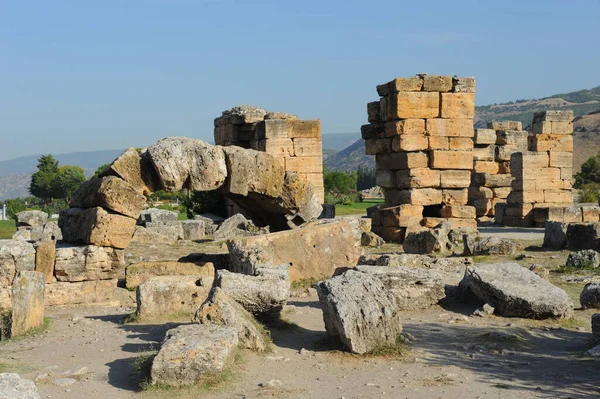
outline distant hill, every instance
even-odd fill
[[[356,140],[361,138],[360,133],[331,133],[327,134],[322,134],[322,143],[323,149],[340,151],[346,148],[355,142]]]
[[[41,154],[17,158],[10,160],[0,161],[0,200],[28,196],[29,194],[28,190],[32,173],[36,171],[37,161]],[[76,165],[83,168],[87,177],[91,176],[96,171],[98,167],[114,160],[118,155],[122,153],[122,150],[101,150],[103,151],[81,152],[52,155],[58,160],[60,165]]]
[[[373,156],[365,155],[365,148],[363,139],[358,139],[353,144],[339,152],[326,158],[324,162],[325,169],[329,171],[347,171],[347,172],[356,170],[360,166],[375,167],[375,157]]]

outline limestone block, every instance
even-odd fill
[[[154,208],[150,208],[141,212],[138,222],[143,225],[147,223],[161,223],[176,222],[178,219],[178,213],[174,211],[170,211],[162,209]]]
[[[294,156],[322,156],[322,144],[320,139],[312,138],[294,138],[293,141]]]
[[[285,161],[285,170],[300,173],[322,173],[323,167],[323,162],[322,157],[318,156],[319,157],[301,157],[287,158]]]
[[[361,125],[361,137],[365,140],[378,139],[383,139],[386,135],[386,128],[387,124],[379,123],[370,123],[372,124]]]
[[[405,119],[401,120],[396,120],[385,123],[385,136],[392,137],[398,135],[424,135],[426,130],[425,127],[425,119]]]
[[[496,144],[497,134],[494,129],[487,129],[479,128],[475,130],[475,144],[480,145],[491,145]]]
[[[131,242],[142,244],[153,244],[158,242],[168,244],[175,244],[178,240],[183,239],[183,233],[182,224],[177,222],[172,223],[147,223],[151,227],[136,226],[134,232]]]
[[[414,169],[399,170],[396,175],[396,187],[403,189],[410,188],[440,187],[440,171],[427,168],[412,168]]]
[[[549,166],[552,167],[568,168],[572,168],[573,164],[573,152],[567,152],[549,151]]]
[[[379,100],[374,102],[368,102],[367,107],[368,121],[371,123],[382,122],[381,116],[380,113],[380,104]]]
[[[554,168],[546,167],[542,168],[530,167],[530,168],[511,170],[511,175],[516,178],[514,179],[519,183],[526,180],[526,188],[531,188],[531,180],[539,180],[543,181],[560,180],[561,172],[560,168]]]
[[[545,248],[556,249],[560,250],[565,248],[567,243],[567,224],[563,223],[559,221],[547,221],[545,224],[545,228],[544,241],[543,245]]]
[[[477,146],[473,148],[473,153],[474,161],[494,161],[495,157],[496,147],[493,145],[487,145],[485,146],[481,146],[477,147]]]
[[[424,135],[401,135],[399,136],[394,136],[392,140],[392,150],[396,152],[403,151],[418,151],[427,150],[429,145],[428,138]]]
[[[434,169],[473,169],[473,151],[449,151],[435,150],[431,152],[430,167]]]
[[[393,170],[376,170],[376,185],[383,188],[396,188],[397,184],[396,175],[397,172]]]
[[[56,253],[56,245],[54,241],[41,241],[35,244],[36,253],[35,260],[35,271],[42,273],[44,275],[45,283],[48,284],[53,282],[54,272]]]
[[[493,204],[493,202],[491,198],[479,198],[471,201],[474,207],[476,212],[476,216],[479,217],[486,216],[492,213],[494,209]]]
[[[571,191],[563,190],[556,190],[558,191],[550,190],[544,190],[544,202],[549,203],[557,203],[572,204],[573,200]]]
[[[424,188],[420,189],[400,190],[398,192],[398,200],[400,204],[407,204],[427,206],[430,205],[436,205],[442,203],[442,190],[431,188]]]
[[[567,168],[563,167],[562,169],[561,167],[560,178],[563,180],[571,180],[573,177],[573,168],[569,167]]]
[[[390,206],[395,206],[400,204],[398,193],[398,189],[381,188],[384,192],[384,205],[389,207]]]
[[[5,279],[10,278],[11,282],[15,272],[23,271],[27,270],[32,272],[35,268],[35,249],[33,244],[23,240],[0,240],[0,270],[5,269]],[[0,276],[0,282],[2,279]]]
[[[511,161],[511,157],[513,153],[518,152],[522,152],[527,149],[527,144],[523,147],[511,145],[504,146],[495,146],[495,160],[499,162],[507,161]]]
[[[441,216],[444,218],[457,218],[476,219],[476,214],[474,206],[455,206],[447,205],[441,208]]]
[[[489,188],[504,187],[511,187],[511,183],[513,179],[512,175],[502,174],[496,175],[492,175],[488,173],[474,173],[472,176],[472,180],[475,186],[484,186]]]
[[[468,202],[468,187],[463,189],[446,189],[442,190],[442,200],[440,203],[447,205],[466,205]]]
[[[423,216],[423,206],[419,205],[404,204],[393,207],[381,208],[379,214],[381,225],[392,227],[406,227],[419,224]]]
[[[474,199],[490,199],[494,197],[492,189],[485,187],[478,187],[472,186],[468,188],[468,197]]]
[[[414,168],[423,168],[428,167],[429,162],[427,153],[423,152],[391,152],[393,153],[379,154],[376,155],[376,165],[377,169],[381,169],[396,170]]]
[[[545,121],[558,122],[568,122],[572,121],[574,116],[572,110],[560,111],[562,110],[548,110],[544,111],[534,112],[533,122]]]
[[[44,212],[37,210],[31,210],[29,211],[24,211],[20,212],[15,215],[16,223],[17,227],[25,226],[34,227],[42,227],[48,220],[48,214]]]
[[[551,133],[554,134],[572,134],[573,132],[573,123],[570,121],[552,121],[551,124]]]
[[[518,146],[521,150],[525,150],[527,146],[528,132],[519,130],[497,130],[497,136],[496,145],[503,145]]]
[[[442,93],[440,101],[440,114],[441,118],[450,119],[454,118],[461,119],[474,119],[475,99],[475,93]]]
[[[224,147],[223,150],[225,154],[228,177],[224,186],[225,193],[246,196],[250,193],[265,195],[271,197],[276,197],[281,194],[283,187],[285,171],[283,163],[276,157],[266,153],[248,150],[237,147]],[[314,157],[315,161],[322,159]]]
[[[581,208],[582,212],[582,220],[584,223],[587,222],[596,222],[600,221],[600,207],[596,206],[585,206]]]
[[[377,91],[380,96],[387,96],[392,93],[411,91],[421,91],[424,83],[423,79],[417,76],[407,78],[397,78],[387,83],[383,84],[377,86]]]
[[[474,148],[474,144],[472,139],[467,137],[449,137],[448,142],[449,140],[449,149],[452,150],[471,150]]]
[[[449,148],[449,138],[444,136],[429,136],[427,137],[428,141],[428,149],[431,150],[448,150]]]
[[[440,111],[440,98],[438,93],[432,92],[400,92],[390,94],[387,103],[387,120],[415,118],[438,118]]]
[[[48,221],[50,222],[45,223],[42,230],[41,241],[59,241],[63,239],[62,234],[57,222],[53,221]]]
[[[435,118],[433,119],[426,119],[426,126],[427,134],[431,136],[465,137],[474,137],[474,132],[473,121],[470,119],[453,119]]]
[[[56,257],[54,267],[55,276],[58,281],[74,282],[109,279],[112,279],[124,277],[125,264],[124,251],[118,249],[107,247],[101,247],[90,245],[80,246],[68,244],[59,244],[56,248]]]
[[[376,155],[389,153],[393,153],[392,146],[392,138],[386,138],[382,139],[365,139],[365,155]]]
[[[547,153],[533,152],[517,152],[512,154],[510,161],[511,161],[511,168],[513,172],[525,169],[538,168],[545,168],[549,166],[549,157]]]
[[[452,91],[457,93],[462,92],[475,92],[475,77],[453,77],[453,89]]]
[[[107,176],[102,178],[93,178],[83,183],[75,193],[71,199],[70,206],[74,208],[89,208],[100,207],[127,216],[137,219],[146,203],[146,197],[139,192],[135,187],[124,180],[114,176]]]
[[[373,226],[373,232],[384,239],[387,242],[393,242],[400,243],[404,240],[406,228],[405,227],[387,226]]]
[[[291,121],[282,119],[272,119],[268,120],[263,120],[257,121],[255,132],[257,140],[276,139],[290,139],[291,125]]]
[[[505,215],[511,217],[511,216],[524,217],[533,214],[533,204],[528,203],[524,204],[520,203],[508,203],[506,207]]]
[[[157,262],[142,262],[129,265],[126,269],[126,287],[129,289],[134,289],[143,282],[153,277],[162,276],[185,276],[208,277],[214,277],[215,271],[213,263],[209,262],[186,262],[164,261]]]
[[[199,240],[205,238],[205,232],[206,230],[204,221],[200,220],[185,220],[181,222],[181,224],[183,231],[183,238],[186,240],[194,240],[192,241]]]
[[[522,127],[522,122],[518,121],[510,121],[506,120],[504,121],[496,121],[488,122],[487,127],[490,129],[497,130],[523,130]]]
[[[288,122],[291,127],[291,131],[288,136],[293,139],[300,138],[321,138],[321,125],[320,120],[288,120]]]
[[[448,218],[444,220],[452,230],[460,230],[475,231],[477,228],[477,220],[474,218]]]
[[[499,174],[500,172],[500,166],[498,162],[490,161],[482,161],[476,160],[478,161],[474,161],[474,164],[473,169],[475,173],[487,173],[493,175]]]
[[[467,170],[440,170],[440,178],[441,182],[440,186],[443,188],[465,188],[469,187],[471,180],[471,172]]]
[[[43,274],[35,271],[20,271],[16,276],[12,288],[12,309],[11,332],[11,337],[16,337],[25,333],[33,328],[42,326],[44,322],[45,296],[45,279]]]
[[[536,135],[528,136],[529,144],[529,150],[542,152],[546,151],[569,152],[573,152],[573,136],[571,135],[540,134]]]
[[[276,156],[290,157],[295,155],[295,147],[292,139],[286,138],[268,138],[270,139],[259,140],[256,147],[257,151],[265,152],[271,155]]]
[[[113,213],[110,213],[100,207],[86,209],[74,208],[61,212],[59,220],[59,226],[62,231],[64,240],[70,242],[82,242],[86,244],[119,248],[126,248],[131,240],[136,224],[136,219]]]
[[[334,221],[326,224],[310,225],[295,230],[285,231],[258,236],[237,238],[227,242],[230,255],[230,270],[234,272],[255,275],[257,266],[267,263],[278,265],[284,263],[291,264],[290,273],[291,282],[306,278],[319,278],[332,276],[337,268],[356,264],[359,254],[352,226],[346,221]]]
[[[581,207],[575,206],[570,206],[568,207],[563,207],[563,221],[566,223],[582,223],[583,221],[583,213]]]
[[[495,198],[506,199],[510,193],[512,188],[508,187],[494,187],[493,189],[492,187],[493,197]]]
[[[451,76],[429,75],[425,75],[423,78],[423,91],[428,92],[448,92],[452,91],[453,85]]]
[[[115,291],[117,288],[118,282],[117,278],[112,280],[102,280],[75,282],[58,282],[46,285],[46,304],[49,306],[67,305],[88,304],[101,303],[113,300]]]
[[[137,306],[136,314],[142,319],[148,320],[153,319],[167,318],[174,315],[193,314],[207,298],[213,283],[214,277],[182,276],[158,276],[150,278],[137,286],[136,296]]]
[[[544,191],[518,191],[512,190],[507,199],[507,201],[509,204],[540,203],[544,202]]]

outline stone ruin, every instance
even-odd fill
[[[474,206],[468,205],[468,194],[473,164],[473,126],[475,91],[475,79],[423,74],[408,78],[399,78],[376,87],[381,100],[367,104],[369,124],[362,126],[361,131],[367,154],[376,157],[376,182],[384,191],[385,205],[370,208],[368,215],[373,221],[373,231],[387,241],[402,242],[410,232],[434,227],[445,220],[454,228],[476,228],[476,215]]]

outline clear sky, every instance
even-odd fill
[[[394,78],[419,73],[477,76],[477,103],[481,105],[524,98],[536,98],[600,85],[600,0],[440,1],[282,1],[219,1],[150,0],[54,1],[0,0],[0,160],[38,153],[55,153],[146,146],[165,136],[183,135],[212,141],[213,121],[223,110],[245,103],[272,110],[294,113],[305,119],[321,118],[324,133],[357,132],[366,121],[366,103],[378,99],[374,86]]]

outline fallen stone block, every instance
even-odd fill
[[[54,241],[42,241],[35,244],[36,255],[35,258],[35,271],[40,272],[44,275],[46,284],[53,283],[54,275],[54,271],[56,255],[56,245]]]
[[[45,296],[45,279],[43,274],[35,271],[20,271],[13,282],[12,289],[12,308],[11,331],[11,337],[16,337],[25,333],[34,328],[42,326],[44,322]]]
[[[153,244],[158,243],[171,244],[175,244],[179,239],[178,234],[172,235],[166,235],[162,234],[155,229],[147,228],[143,226],[136,226],[132,237],[131,242],[141,244]]]
[[[546,248],[559,250],[564,249],[567,245],[567,229],[568,225],[562,222],[546,221],[545,224],[545,229],[543,246]]]
[[[363,273],[368,274],[379,279],[387,289],[395,296],[398,308],[398,310],[414,310],[425,309],[437,303],[445,297],[445,286],[439,273],[427,269],[406,267],[402,266],[381,266],[359,265],[356,270]]]
[[[46,285],[46,294],[45,292],[46,306],[70,305],[89,304],[108,302],[113,300],[118,283],[117,279],[111,280],[102,280],[75,282],[58,282]]]
[[[372,232],[363,232],[361,235],[361,246],[372,247],[378,248],[385,244],[385,241],[380,237],[374,233]]]
[[[345,347],[352,352],[362,354],[384,345],[395,345],[402,330],[400,315],[395,297],[377,277],[357,271],[349,270],[342,274],[317,284],[316,288],[323,311],[323,318],[327,332],[330,336],[339,338]]]
[[[130,184],[140,193],[146,196],[150,195],[154,191],[160,189],[160,185],[158,178],[150,161],[146,151],[139,153],[133,147],[128,148],[120,155],[103,171],[99,175],[99,177],[112,176],[117,176]]]
[[[139,318],[144,320],[169,318],[174,316],[191,315],[198,309],[208,296],[214,280],[212,277],[182,276],[159,276],[148,279],[139,285],[136,292],[137,309],[136,313]]]
[[[204,239],[206,230],[204,222],[200,220],[185,220],[181,222],[183,233],[183,240],[189,240],[194,241]]]
[[[261,327],[251,314],[247,311],[238,303],[225,294],[222,289],[218,287],[214,287],[211,291],[207,299],[196,313],[195,320],[201,324],[211,324],[230,327],[237,329],[240,346],[249,349],[261,352],[266,350],[268,344]]]
[[[178,213],[173,211],[155,208],[149,208],[141,212],[137,223],[144,226],[148,223],[161,223],[178,222]]]
[[[403,244],[404,252],[412,254],[428,254],[437,253],[439,254],[448,252],[450,245],[447,235],[448,232],[444,230],[434,229],[428,229],[409,233],[408,233],[404,240]]]
[[[578,269],[582,269],[597,268],[600,266],[600,254],[595,250],[581,250],[581,251],[570,253],[567,258],[566,262],[566,266]]]
[[[165,339],[159,352],[153,360],[151,370],[151,378],[152,384],[161,384],[178,387],[200,383],[204,378],[215,375],[223,371],[233,363],[238,345],[238,331],[232,327],[214,325],[192,324],[178,327],[167,331]]]
[[[216,241],[224,241],[233,239],[237,237],[252,236],[270,233],[269,232],[269,227],[264,227],[260,228],[254,225],[252,221],[246,219],[243,215],[238,213],[223,221],[213,235],[213,239]]]
[[[183,227],[182,222],[178,221],[171,221],[169,222],[149,222],[145,223],[145,226],[148,230],[166,238],[168,240],[184,240],[184,231]]]
[[[298,229],[250,237],[237,238],[227,243],[230,255],[230,268],[232,272],[255,275],[257,267],[266,264],[290,264],[290,281],[313,278],[318,279],[331,277],[338,268],[356,265],[361,249],[355,245],[354,232],[350,224],[344,221],[335,222],[305,226]]]
[[[34,227],[42,227],[48,220],[48,214],[42,211],[36,210],[32,210],[28,211],[24,211],[20,212],[15,215],[17,227],[25,226]]]
[[[74,208],[90,208],[99,207],[133,218],[137,219],[146,203],[146,197],[140,193],[135,187],[120,178],[113,176],[107,176],[102,178],[93,178],[81,184],[79,188],[73,195],[70,205]]]
[[[244,196],[254,195],[258,195],[270,197],[277,197],[281,195],[283,187],[285,172],[285,166],[281,159],[266,152],[258,151],[249,151],[240,147],[230,146],[232,147],[222,147],[225,152],[228,176],[224,189],[229,194]]]
[[[599,249],[600,237],[600,223],[569,223],[567,227],[567,247],[572,250],[593,249]]]
[[[54,273],[57,280],[64,282],[74,282],[98,280],[109,280],[117,278],[123,278],[125,275],[125,264],[124,251],[119,249],[89,245],[80,246],[69,244],[59,244],[56,248],[56,257],[54,267]]]
[[[196,262],[198,263],[186,262],[162,261],[156,262],[143,262],[132,264],[127,267],[125,272],[126,284],[127,289],[132,290],[145,281],[153,277],[162,276],[185,276],[208,277],[214,277],[215,273],[214,267],[212,263]]]
[[[216,276],[217,284],[229,297],[233,299],[241,305],[249,312],[256,315],[278,315],[287,301],[290,295],[289,267],[288,263],[277,266],[271,264],[269,265],[263,265],[257,269],[255,275],[247,275],[239,273],[233,273],[226,270],[219,270]]]
[[[24,378],[15,373],[0,373],[0,399],[40,399],[40,395],[34,382]]]
[[[194,220],[204,221],[205,231],[205,235],[209,235],[212,236],[218,227],[226,219],[219,216],[211,214],[203,214],[199,215],[195,215]]]
[[[472,294],[482,302],[489,304],[496,309],[496,314],[507,317],[518,317],[538,319],[555,318],[568,318],[572,316],[573,304],[566,292],[543,279],[534,273],[514,263],[495,263],[493,264],[479,264],[467,267],[464,277],[459,286],[460,290],[467,295]]]
[[[64,240],[68,242],[81,242],[85,244],[118,248],[126,248],[131,240],[135,229],[136,219],[109,212],[100,207],[86,209],[74,208],[61,212],[59,220],[59,226],[62,231]]]
[[[524,248],[518,240],[495,237],[487,237],[479,240],[472,240],[474,241],[467,240],[463,243],[470,243],[471,246],[465,244],[465,255],[472,256],[503,255],[515,255]]]
[[[33,271],[35,268],[35,249],[32,243],[22,240],[0,240],[0,285],[10,285],[16,273],[20,271],[28,270]]]
[[[596,308],[594,309],[600,308],[600,282],[590,282],[585,285],[580,295],[580,304],[583,309]]]

